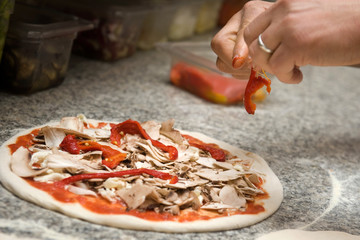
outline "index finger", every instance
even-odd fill
[[[234,50],[237,34],[240,24],[242,13],[240,10],[239,12],[234,15],[233,16],[227,23],[213,38],[211,42],[211,45],[212,49],[216,54],[221,61],[225,63],[227,67],[232,68],[232,64],[233,48]]]
[[[268,2],[256,1],[250,1],[245,4],[242,10],[242,13],[240,25],[235,44],[233,51],[233,67],[236,68],[241,68],[245,62],[248,57],[248,47],[245,41],[244,36],[244,32],[247,26],[258,16],[271,6],[273,3]]]

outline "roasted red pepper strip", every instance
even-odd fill
[[[224,150],[220,149],[217,145],[209,143],[205,143],[196,138],[193,137],[188,135],[183,135],[184,138],[188,141],[190,145],[198,148],[205,151],[209,152],[212,157],[218,161],[223,162],[226,160],[226,154]]]
[[[173,184],[177,183],[178,179],[177,176],[172,175],[168,173],[162,172],[155,170],[143,168],[139,168],[141,169],[135,169],[120,171],[115,172],[99,173],[80,174],[69,177],[62,180],[54,183],[55,185],[59,187],[63,187],[66,185],[71,184],[75,182],[83,180],[96,179],[106,179],[116,177],[120,177],[128,175],[134,176],[135,175],[147,174],[152,176],[158,178],[165,180],[170,180],[170,183]]]
[[[167,146],[160,142],[156,140],[151,139],[151,138],[141,126],[139,122],[129,119],[112,127],[111,130],[111,134],[110,139],[113,144],[120,145],[121,141],[121,138],[126,134],[130,134],[134,135],[137,134],[141,136],[141,137],[145,139],[150,140],[153,145],[154,146],[164,151],[169,153],[169,156],[170,160],[175,160],[178,156],[178,152],[176,148],[172,146]]]
[[[246,111],[250,114],[254,114],[256,109],[256,104],[252,102],[251,98],[253,94],[255,94],[257,90],[261,89],[264,85],[267,87],[266,89],[269,94],[271,90],[270,83],[271,85],[271,80],[263,77],[259,75],[257,76],[256,77],[257,73],[252,67],[249,80],[245,90],[244,99],[244,104]]]
[[[59,145],[61,149],[68,152],[72,154],[78,154],[80,153],[80,149],[78,145],[78,141],[75,137],[74,135],[67,135]]]
[[[91,151],[95,151],[97,150],[102,151],[102,158],[103,156],[102,164],[112,169],[116,167],[120,162],[126,159],[127,155],[126,153],[123,153],[114,149],[109,146],[102,145],[96,142],[92,141],[80,141],[76,139],[74,135],[67,135],[61,143],[60,146],[61,149],[68,152],[72,154],[79,154],[80,152],[81,151],[86,152]]]
[[[79,149],[85,152],[98,150],[102,151],[102,158],[103,156],[102,164],[112,169],[119,165],[119,163],[126,159],[127,155],[126,153],[123,153],[110,147],[111,146],[102,145],[96,142],[92,141],[83,141],[79,143]]]

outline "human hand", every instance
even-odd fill
[[[242,10],[235,14],[219,32],[213,37],[211,44],[213,50],[218,56],[216,63],[219,70],[231,74],[236,78],[248,80],[250,74],[251,64],[251,60],[248,55],[249,51],[244,39],[244,30],[256,17],[272,5],[272,3],[260,1],[251,1],[244,5]]]
[[[273,74],[281,81],[288,83],[299,83],[302,79],[302,74],[299,67],[309,64],[319,66],[352,65],[360,63],[360,33],[359,29],[360,1],[356,0],[339,1],[335,0],[279,0],[267,7],[263,1],[263,8],[259,10],[260,2],[250,2],[246,4],[241,14],[249,16],[244,12],[256,11],[257,16],[250,18],[250,23],[240,23],[236,41],[232,44],[234,52],[232,55],[225,51],[226,47],[220,47],[227,42],[218,41],[225,36],[223,30],[219,31],[220,36],[215,36],[212,43],[213,48],[220,58],[218,66],[221,71],[230,72],[222,66],[221,60],[229,67],[230,56],[235,57],[236,53],[246,52],[240,57],[250,55],[253,66]],[[273,51],[270,55],[259,48],[258,37],[261,33],[264,44]],[[231,35],[231,31],[235,31],[235,24],[227,26],[227,36]],[[242,24],[246,24],[245,28],[240,28]],[[238,66],[234,65],[233,71]]]

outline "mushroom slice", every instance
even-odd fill
[[[71,129],[64,128],[60,127],[52,127],[52,128],[64,131],[64,133],[74,135],[81,138],[92,140],[94,139],[94,137],[82,132]]]
[[[184,181],[182,182],[184,183],[186,188],[189,188],[197,186],[203,185],[209,182],[210,181],[202,179],[198,177],[190,180]],[[171,184],[167,184],[170,185],[167,187],[170,187]]]
[[[234,207],[230,205],[224,204],[222,203],[213,202],[206,204],[201,207],[201,209],[212,210],[219,210],[230,209],[234,209]]]
[[[165,205],[172,205],[172,203],[161,197],[161,194],[160,194],[154,189],[147,197],[152,199],[158,203]]]
[[[79,132],[83,132],[84,127],[84,123],[83,122],[80,118],[76,117],[63,117],[60,122],[60,126],[64,128],[74,130]]]
[[[46,126],[41,129],[41,130],[44,135],[45,141],[46,146],[50,148],[57,147],[58,147],[65,137],[66,135],[63,129],[60,129],[48,126]]]
[[[209,193],[211,198],[212,198],[212,201],[218,202],[222,201],[221,200],[218,194],[215,190],[216,189],[211,188]]]
[[[251,174],[248,178],[248,179],[252,184],[257,185],[255,184],[260,184],[261,182],[259,176],[256,174]]]
[[[144,140],[146,141],[138,142],[137,141],[137,145],[142,148],[147,152],[155,159],[161,162],[168,162],[172,161],[162,152],[155,147],[154,147],[150,141],[151,140]]]
[[[215,165],[214,165],[216,161],[215,159],[208,157],[198,157],[200,158],[196,161],[197,163],[209,168],[215,168]]]
[[[217,167],[224,169],[230,170],[234,169],[233,165],[230,163],[229,162],[225,162],[215,161],[214,165]]]
[[[206,201],[207,203],[212,202],[221,202],[221,200],[218,195],[218,194],[220,190],[220,189],[212,187],[213,186],[205,185],[203,189],[203,192],[204,196],[208,198],[208,201]]]
[[[90,151],[83,154],[78,154],[78,155],[67,153],[69,152],[62,151],[55,148],[52,150],[54,155],[58,155],[64,158],[65,159],[75,163],[78,163],[91,168],[94,169],[102,169],[103,166],[101,162],[102,162],[102,151]]]
[[[234,180],[242,176],[243,175],[242,173],[235,170],[231,170],[221,171],[221,172],[210,169],[201,169],[199,172],[195,173],[197,175],[203,178],[213,181],[227,181]]]
[[[146,154],[145,158],[147,162],[151,162],[152,163],[157,167],[162,168],[167,166],[167,164],[164,164],[159,161],[151,156],[147,155]]]
[[[64,126],[46,126],[41,129],[41,131],[44,135],[46,145],[50,147],[58,147],[67,134],[75,135],[76,136],[82,138],[92,140],[96,138],[85,133],[73,129],[62,127]],[[51,144],[53,145],[48,145]]]
[[[168,212],[174,215],[179,215],[180,213],[180,209],[178,205],[173,205],[169,206],[166,206],[163,208],[163,212]]]
[[[153,139],[158,140],[160,136],[160,131],[161,125],[158,123],[154,121],[147,121],[142,123],[141,122],[141,126],[149,136]]]
[[[52,172],[50,169],[48,173],[47,171],[46,174],[39,176],[34,177],[33,179],[38,182],[53,182],[63,180],[63,179],[71,176],[72,175],[68,173],[64,173]]]
[[[95,173],[106,172],[105,170],[101,170],[101,157],[99,157],[101,152],[97,151],[91,153],[93,154],[88,153],[79,155],[73,155],[62,151],[54,150],[52,154],[47,156],[46,159],[47,165],[49,168],[61,170],[65,169],[73,174],[82,172],[87,173]],[[89,156],[91,160],[86,160]]]
[[[43,151],[39,151],[35,152],[31,155],[31,159],[29,165],[32,166],[33,169],[41,169],[46,168],[46,160],[47,156],[48,156],[53,153],[52,152],[51,150],[45,150]]]
[[[152,166],[149,162],[143,161],[145,162],[139,161],[137,161],[134,163],[136,168],[151,168]]]
[[[220,198],[222,203],[228,205],[232,206],[236,208],[241,208],[246,206],[246,199],[242,197],[239,197],[236,190],[233,186],[227,185],[226,185],[220,190],[219,195]]]
[[[50,150],[52,149],[46,146],[47,145],[40,144],[35,144],[31,146],[30,145],[29,150],[32,152],[39,152],[49,150]],[[45,144],[45,142],[43,143]]]
[[[109,139],[111,135],[111,131],[106,129],[96,129],[91,128],[87,129],[84,129],[83,132],[85,134],[92,137],[92,138],[101,139]]]
[[[170,202],[172,202],[176,201],[177,198],[178,200],[178,193],[177,195],[176,191],[169,191],[166,197],[166,200]]]
[[[29,164],[31,159],[31,154],[26,148],[22,147],[19,147],[13,154],[11,158],[11,170],[17,175],[21,177],[31,177],[36,176],[43,173],[47,170],[46,168],[39,170],[33,170]]]
[[[57,154],[50,154],[52,155],[48,155],[46,159],[47,161],[47,166],[52,169],[55,169],[59,171],[66,169],[72,173],[79,173],[83,171],[84,169],[84,165],[83,167],[80,163],[69,158],[67,158],[63,155]]]
[[[238,158],[234,158],[234,159],[227,160],[227,162],[232,164],[234,169],[238,170],[239,171],[248,171],[250,170],[252,165],[253,165],[254,159],[249,158],[245,159]]]
[[[99,190],[97,191],[99,195],[107,200],[112,203],[116,202],[117,199],[119,199],[116,194],[116,190],[115,189],[99,188],[101,189],[97,189]]]
[[[131,209],[135,209],[145,202],[146,197],[150,194],[151,194],[154,189],[153,188],[143,184],[142,185],[142,181],[136,181],[136,183],[129,189],[122,189],[118,191],[117,190],[117,195],[121,197],[122,200],[126,203],[128,208]]]
[[[199,165],[200,164],[209,168],[219,168],[223,169],[230,170],[234,169],[233,165],[231,163],[225,162],[220,162],[214,159],[215,158],[207,157],[198,157],[200,158],[196,161]]]
[[[163,184],[163,186],[165,186],[169,188],[176,189],[187,189],[187,188],[184,182],[178,182],[174,184]]]
[[[180,196],[180,200],[181,198],[182,202],[178,202],[177,206],[178,205],[181,209],[184,209],[190,207],[193,209],[198,210],[201,206],[201,204],[198,197],[194,191],[189,191]],[[176,200],[175,202],[177,202]]]
[[[124,179],[116,177],[112,178],[109,178],[103,182],[102,186],[107,189],[121,189],[126,187],[126,181],[124,181]]]
[[[175,119],[170,119],[166,121],[161,123],[160,134],[161,134],[169,138],[174,142],[180,145],[182,145],[184,141],[184,140],[181,134],[177,129],[176,131],[173,127]]]
[[[97,197],[97,195],[94,191],[90,190],[86,184],[82,183],[77,183],[76,186],[72,185],[67,185],[66,188],[69,191],[78,195],[87,195]]]

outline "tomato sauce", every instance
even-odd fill
[[[35,129],[30,133],[29,134],[18,137],[15,143],[13,144],[8,145],[9,148],[12,155],[18,148],[20,148],[21,146],[27,148],[33,145],[34,144],[33,139],[34,137],[38,135],[39,129]]]

